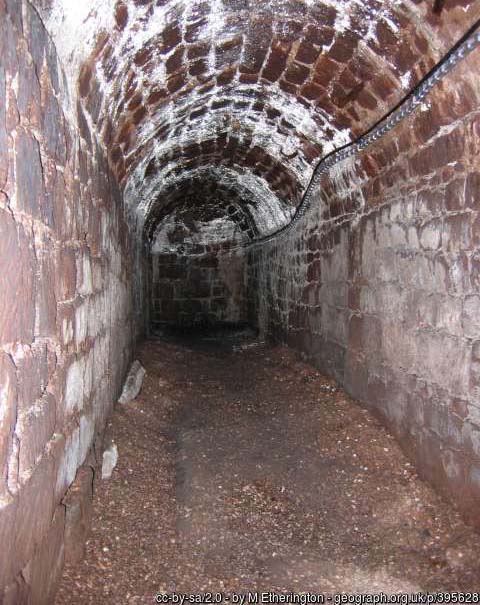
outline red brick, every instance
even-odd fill
[[[128,21],[128,8],[124,2],[121,1],[116,4],[115,10],[115,18],[117,26],[120,30],[124,29]]]
[[[312,64],[319,58],[320,52],[317,48],[305,40],[300,44],[300,45],[297,51],[296,58],[298,62],[306,64]]]
[[[85,63],[82,67],[80,71],[79,80],[79,92],[81,97],[85,97],[88,95],[90,88],[90,84],[92,76],[92,68],[89,63]]]
[[[301,65],[297,63],[292,63],[285,72],[284,79],[290,83],[297,84],[302,84],[306,81],[310,74],[310,70],[305,66]]]
[[[174,73],[180,69],[183,63],[184,51],[185,50],[183,45],[181,45],[176,48],[174,52],[170,55],[165,64],[167,72],[169,75]]]

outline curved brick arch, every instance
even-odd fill
[[[87,34],[85,44],[76,47],[63,40],[57,28],[58,43],[70,57],[78,78],[78,93],[84,117],[102,137],[119,182],[127,189],[126,204],[146,210],[152,202],[151,183],[157,177],[156,192],[161,192],[164,171],[152,172],[152,167],[173,161],[178,178],[186,178],[192,160],[187,156],[196,148],[195,167],[229,163],[253,172],[266,181],[272,196],[297,207],[315,162],[326,153],[357,136],[391,107],[430,69],[478,15],[479,9],[467,0],[445,2],[441,10],[433,10],[433,1],[409,0],[399,3],[348,0],[313,2],[309,0],[235,0],[185,1],[111,0],[89,12],[87,1],[81,26]],[[63,1],[48,1],[51,29],[58,27]],[[232,159],[232,144],[240,130],[243,153]],[[80,25],[71,16],[71,31],[80,31]],[[175,154],[180,142],[186,153]]]
[[[257,214],[265,209],[257,207],[252,192],[246,187],[234,182],[222,182],[222,176],[205,170],[195,170],[182,180],[173,182],[162,190],[161,196],[157,198],[148,213],[148,219],[145,225],[146,236],[148,241],[153,240],[162,229],[162,221],[177,209],[191,221],[207,221],[222,218],[226,219],[238,228],[241,234],[248,239],[253,239],[258,233],[258,223],[262,223]]]
[[[180,249],[190,252],[204,242],[208,251],[212,235],[209,226],[215,222],[216,242],[237,240],[248,241],[259,235],[255,218],[256,208],[249,203],[251,196],[240,188],[234,188],[206,175],[197,175],[170,186],[163,193],[166,199],[159,202],[150,212],[146,226],[147,236],[153,253],[174,253]]]

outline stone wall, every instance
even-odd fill
[[[74,126],[76,120],[70,108],[70,95],[53,46],[40,19],[30,3],[17,0],[0,0],[0,537],[0,602],[5,604],[52,603],[54,588],[65,559],[72,558],[81,536],[74,525],[80,511],[78,498],[87,503],[92,491],[92,470],[106,418],[117,396],[131,357],[134,334],[129,276],[130,256],[129,235],[121,213],[121,195],[102,151],[83,120],[81,137]]]
[[[198,255],[152,254],[152,298],[151,319],[153,328],[165,325],[190,326],[213,326],[223,323],[241,323],[247,320],[245,260],[243,255],[234,255],[221,250],[221,246],[211,246],[210,252]]]
[[[312,362],[338,379],[353,396],[377,412],[396,435],[421,474],[455,502],[469,520],[480,526],[480,162],[480,97],[477,86],[480,55],[478,48],[436,86],[415,113],[361,152],[333,167],[320,181],[311,208],[288,235],[250,254],[251,315],[258,314],[261,326],[267,334],[302,351]]]

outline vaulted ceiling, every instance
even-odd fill
[[[179,204],[183,209],[188,183],[204,181],[210,185],[195,188],[195,213],[204,204],[207,210],[215,198],[228,215],[224,192],[230,192],[235,207],[245,209],[241,222],[252,216],[257,227],[243,230],[249,237],[272,231],[286,223],[301,199],[315,163],[324,154],[356,137],[392,107],[417,83],[480,16],[479,3],[463,0],[401,0],[397,2],[374,0],[81,0],[36,0],[36,4],[51,32],[72,83],[72,102],[85,137],[96,131],[105,145],[129,207],[153,234],[156,224]]]

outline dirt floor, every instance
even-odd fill
[[[144,343],[137,355],[148,371],[142,392],[134,403],[117,407],[109,431],[119,450],[119,461],[111,479],[97,482],[93,528],[84,563],[65,571],[56,604],[153,603],[156,593],[179,593],[268,591],[332,593],[353,592],[479,591],[480,583],[479,537],[463,524],[456,512],[421,482],[393,439],[372,416],[353,402],[340,388],[284,348],[270,349],[254,341],[168,341],[156,339]]]

